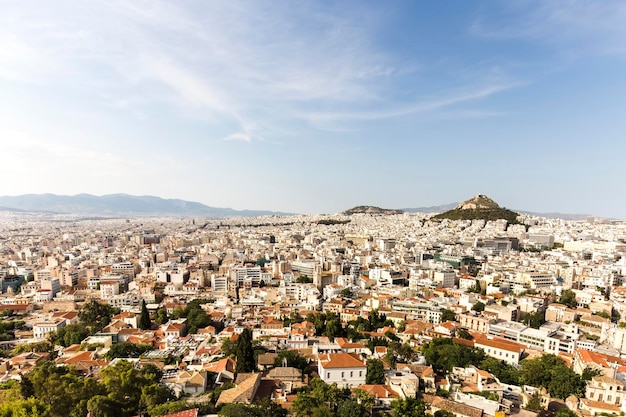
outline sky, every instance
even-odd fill
[[[456,1],[436,2],[394,1],[170,1],[25,0],[0,2],[0,196],[32,193],[153,195],[201,202],[210,206],[306,213],[335,213],[357,205],[403,208],[430,206],[466,200],[476,194],[485,194],[507,208],[540,212],[579,213],[626,219],[626,3],[622,1]]]

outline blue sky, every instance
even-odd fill
[[[396,1],[287,2],[283,1],[39,1],[4,2],[0,19],[0,176],[0,196],[30,193],[91,194],[125,193],[187,199],[213,206],[331,214],[362,203],[391,208],[430,206],[464,200],[476,194],[487,194],[505,207],[543,212],[591,213],[598,216],[626,218],[626,3],[619,1],[466,1],[432,2]]]

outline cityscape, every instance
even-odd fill
[[[3,407],[51,415],[227,415],[382,415],[531,416],[545,413],[586,416],[620,414],[626,406],[626,292],[622,286],[626,263],[626,221],[590,217],[579,220],[552,219],[508,211],[486,195],[476,195],[444,213],[413,213],[363,206],[330,215],[276,215],[214,218],[166,217],[93,217],[6,209],[0,213],[0,295]]]
[[[618,0],[484,1],[223,1],[24,0],[2,3],[0,26],[0,417],[614,417],[626,415],[626,125],[626,2]]]

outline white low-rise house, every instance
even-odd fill
[[[402,398],[415,398],[417,392],[419,387],[419,378],[413,373],[411,371],[408,366],[399,365],[397,370],[390,370],[385,372],[385,381],[388,386]]]
[[[349,388],[358,386],[364,384],[366,379],[367,367],[364,361],[351,354],[345,353],[331,353],[327,354],[320,354],[318,358],[318,372],[322,380],[328,384],[336,383],[339,388]]]
[[[480,348],[485,351],[486,354],[510,365],[517,366],[524,351],[524,345],[503,339],[497,338],[489,339],[480,337],[476,339],[474,343],[475,347]]]
[[[47,321],[35,323],[33,326],[33,335],[35,339],[41,340],[45,339],[50,332],[57,331],[66,325],[66,319],[60,319],[62,320]]]
[[[36,293],[35,298],[35,302],[40,303],[44,303],[52,300],[53,298],[53,293],[51,290],[47,289],[38,289]]]

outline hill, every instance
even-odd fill
[[[17,196],[0,196],[0,205],[11,210],[16,210],[36,212],[49,212],[67,214],[107,216],[179,216],[188,217],[192,216],[213,217],[247,217],[267,215],[285,215],[290,213],[283,213],[259,210],[236,210],[229,208],[210,207],[201,203],[176,199],[165,199],[153,196],[135,196],[124,194],[114,194],[99,196],[87,194],[80,194],[72,196],[49,194],[28,194]]]
[[[472,220],[481,219],[486,221],[504,219],[513,224],[518,223],[517,218],[519,214],[513,211],[500,207],[497,203],[487,196],[480,194],[457,205],[454,209],[436,215],[430,218],[436,220],[450,219],[451,220]]]
[[[402,210],[392,209],[384,209],[379,207],[371,206],[357,206],[347,210],[342,213],[346,215],[359,214],[368,214],[387,215],[402,214],[403,212]]]

